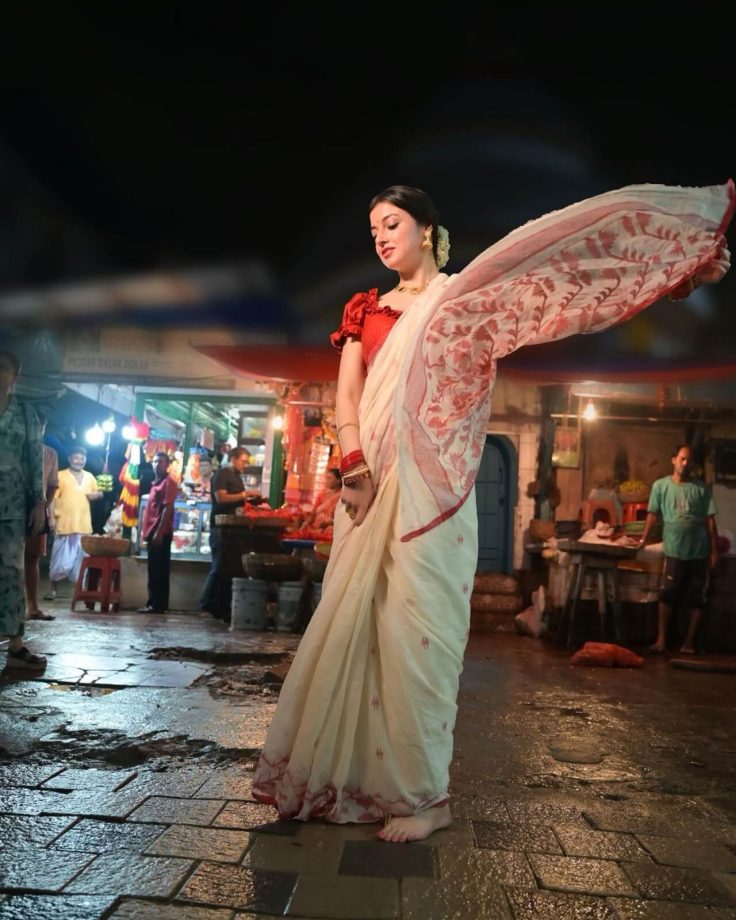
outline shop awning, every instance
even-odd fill
[[[736,362],[688,362],[673,359],[661,360],[639,356],[634,358],[618,356],[602,362],[599,356],[587,363],[583,358],[571,363],[569,356],[562,362],[556,355],[546,356],[543,351],[547,346],[539,346],[518,352],[499,362],[499,378],[538,385],[587,381],[633,383],[656,383],[736,379]],[[252,380],[273,380],[287,382],[316,383],[336,381],[339,367],[339,353],[331,346],[265,345],[218,345],[196,346],[198,351],[216,361],[235,374]]]

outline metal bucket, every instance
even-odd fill
[[[267,622],[267,582],[254,579],[232,578],[231,618],[230,629],[265,630]]]

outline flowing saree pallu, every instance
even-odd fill
[[[484,443],[497,360],[522,346],[605,329],[626,320],[680,284],[716,255],[733,210],[734,188],[729,184],[698,189],[649,185],[629,187],[593,198],[530,222],[487,249],[456,276],[439,275],[399,319],[370,365],[359,410],[362,447],[377,484],[376,498],[363,524],[355,528],[340,505],[335,516],[334,538],[319,605],[302,640],[282,691],[253,783],[255,797],[276,806],[282,815],[304,820],[315,814],[334,822],[376,821],[388,814],[412,814],[447,800],[457,690],[468,629],[470,592],[477,559],[477,525],[473,489]]]

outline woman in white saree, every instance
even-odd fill
[[[730,266],[724,235],[735,206],[732,181],[711,187],[630,186],[592,198],[528,223],[489,248],[456,275],[442,275],[450,243],[425,192],[397,185],[376,196],[370,204],[370,223],[377,253],[384,266],[398,273],[399,284],[380,298],[375,290],[353,296],[332,342],[342,349],[337,402],[338,433],[346,462],[342,503],[335,513],[334,540],[318,607],[300,643],[282,691],[254,779],[254,796],[277,807],[283,817],[305,820],[317,815],[331,822],[385,822],[378,836],[396,842],[421,839],[450,823],[449,780],[458,687],[469,626],[469,599],[476,567],[477,533],[474,486],[486,433],[497,360],[522,346],[604,329],[628,319],[663,295],[684,297],[699,283],[717,283]]]

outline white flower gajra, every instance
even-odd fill
[[[449,241],[449,234],[446,228],[442,225],[438,225],[437,232],[437,247],[436,260],[437,266],[440,270],[445,267],[449,259],[450,242]]]

